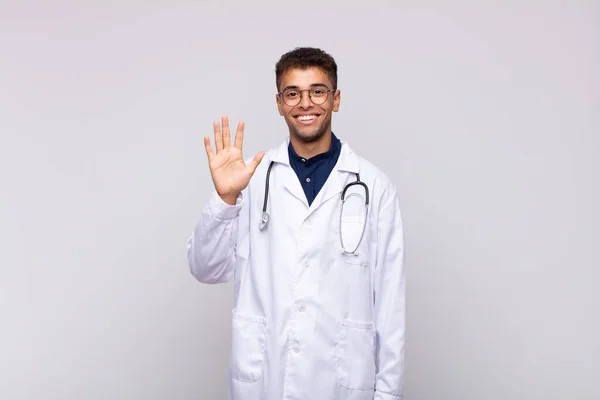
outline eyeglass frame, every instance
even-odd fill
[[[317,103],[313,101],[311,96],[309,92],[309,99],[313,104],[317,105],[321,105],[325,103],[329,97],[329,93],[334,93],[338,91],[338,89],[330,89],[327,85],[323,84],[317,84],[309,89],[297,89],[293,87],[287,88],[282,92],[277,92],[281,99],[283,103],[290,107],[294,107],[298,105],[302,100],[304,91],[311,91],[318,88],[323,88],[327,94],[323,102],[321,103]],[[300,98],[297,104],[293,105],[289,105],[284,99],[283,93],[287,90],[292,90],[296,91],[300,93]]]

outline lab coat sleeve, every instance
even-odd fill
[[[229,282],[233,274],[236,257],[236,247],[239,222],[239,215],[244,202],[244,191],[239,195],[235,205],[230,205],[224,202],[214,190],[208,203],[203,209],[197,224],[187,243],[188,262],[191,273],[199,281],[203,283],[212,284]]]
[[[383,195],[378,217],[377,259],[375,273],[374,297],[377,338],[377,370],[374,400],[402,400],[404,384],[405,328],[405,300],[404,236],[399,201],[395,187],[390,185]]]

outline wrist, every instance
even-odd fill
[[[223,195],[219,194],[220,198],[226,203],[229,205],[233,206],[234,205],[237,203],[237,198],[239,197],[239,193],[237,194],[227,194]]]

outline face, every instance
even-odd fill
[[[332,113],[339,111],[340,97],[340,92],[326,92],[330,89],[333,89],[333,85],[324,71],[316,67],[311,67],[306,69],[289,69],[282,77],[279,91],[284,93],[288,89],[295,89],[287,95],[277,94],[277,103],[279,114],[283,116],[289,128],[290,134],[300,141],[307,142],[315,142],[331,131],[331,123]],[[292,101],[302,96],[298,104],[290,105]],[[313,100],[309,97],[310,89],[313,89]],[[326,94],[326,100],[321,104],[314,104],[321,102]]]

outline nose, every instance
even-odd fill
[[[312,107],[312,102],[310,98],[310,92],[308,91],[303,91],[299,105],[300,108],[305,109]]]

